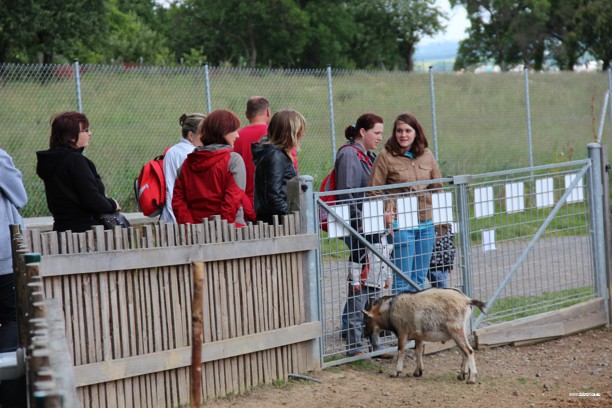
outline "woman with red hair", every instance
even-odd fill
[[[234,143],[239,136],[237,131],[240,126],[240,120],[236,114],[228,110],[215,110],[204,119],[199,129],[198,135],[202,142],[203,146],[197,147],[194,152],[188,155],[179,172],[174,188],[172,203],[172,208],[178,223],[201,223],[202,219],[217,215],[231,223],[241,226],[245,226],[245,213],[254,217],[253,209],[250,201],[245,195],[246,173],[244,162],[241,156],[233,151]]]

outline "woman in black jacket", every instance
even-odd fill
[[[254,203],[257,220],[272,224],[274,215],[282,216],[288,214],[287,180],[297,176],[294,160],[291,152],[293,148],[299,149],[299,142],[305,131],[305,119],[299,112],[291,110],[281,110],[273,115],[268,126],[268,135],[264,142],[252,143],[253,160],[255,165],[254,198]]]
[[[37,174],[44,182],[48,208],[54,217],[53,231],[62,231],[83,232],[91,229],[93,225],[99,225],[98,214],[111,213],[122,209],[116,200],[106,197],[104,185],[92,161],[83,155],[83,151],[88,145],[92,134],[89,128],[89,121],[84,114],[77,112],[62,112],[52,117],[49,150],[37,151]]]

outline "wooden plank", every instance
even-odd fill
[[[441,342],[425,342],[424,347],[424,354],[431,354],[450,349],[456,347],[456,342],[455,344],[454,340],[448,340],[450,341],[446,341],[443,345]]]
[[[74,367],[76,386],[79,387],[152,373],[190,366],[191,360],[191,347],[184,347],[178,349],[146,354],[113,361],[106,361]],[[320,322],[312,322],[304,324],[252,335],[209,343],[204,343],[202,347],[202,362],[204,363],[238,356],[316,339],[322,334],[322,327]]]
[[[69,254],[43,256],[41,271],[42,277],[82,273],[89,273],[113,270],[126,270],[144,268],[153,268],[172,265],[185,264],[202,260],[208,262],[245,258],[257,256],[281,254],[289,252],[301,252],[318,248],[318,236],[314,234],[298,235],[298,236],[245,241],[174,247],[170,250],[166,248],[145,248],[133,250],[119,250],[107,252],[93,252],[86,257]]]
[[[129,339],[134,336],[128,335],[128,333],[132,333],[129,316],[130,310],[129,298],[127,290],[127,284],[128,274],[124,271],[118,272],[116,277],[118,318],[117,325],[121,328],[119,337],[117,336],[119,341],[118,350],[115,354],[115,358],[124,358],[130,356],[130,348]],[[123,384],[125,405],[127,408],[134,406],[133,395],[133,379],[129,379],[122,382]]]
[[[124,326],[129,333],[138,333],[138,307],[135,299],[137,298],[135,283],[137,279],[135,275],[138,271],[134,272],[130,271],[125,273],[126,291],[127,302],[126,306],[127,310],[128,325]],[[140,396],[142,377],[132,378],[131,382],[133,405],[134,407],[141,406]],[[138,355],[139,336],[129,335],[131,336],[127,336],[129,343],[129,352],[124,357],[133,356]]]
[[[108,326],[111,324],[111,304],[115,303],[110,299],[111,295],[109,289],[109,274],[113,272],[98,273],[99,282],[100,318],[99,323],[102,333],[101,339],[102,345],[102,360],[109,360],[113,358],[112,351],[111,327]]]
[[[70,351],[70,356],[73,365],[75,360],[74,355],[75,355],[74,348],[74,339],[78,339],[74,333],[73,324],[73,315],[71,311],[71,305],[72,299],[70,294],[71,286],[71,277],[67,276],[62,278],[62,294],[60,303],[63,311],[66,337],[67,344]]]
[[[559,310],[510,322],[476,330],[475,335],[478,346],[488,346],[504,344],[563,336],[607,324],[607,317],[605,311],[605,303],[603,299],[597,299]]]
[[[243,334],[242,326],[243,322],[243,309],[245,305],[241,300],[241,288],[243,288],[242,278],[239,274],[238,260],[227,261],[228,280],[231,275],[231,282],[228,288],[230,295],[230,309],[234,312],[231,318],[230,332],[232,337],[241,337]],[[232,370],[233,384],[236,393],[244,392],[246,388],[245,384],[246,372],[244,362],[244,356],[239,356],[234,359]],[[235,227],[232,231],[231,227],[229,231],[235,233]],[[235,236],[230,238],[235,240]]]
[[[226,291],[228,286],[225,273],[224,263],[220,262],[214,262],[217,269],[216,277],[217,277],[218,286],[215,287],[216,291],[219,295],[219,300],[216,305],[220,312],[216,317],[221,320],[217,322],[217,327],[220,331],[218,339],[225,340],[230,338],[229,327],[229,318],[230,314],[228,296]],[[222,396],[227,395],[228,391],[228,387],[231,391],[231,361],[225,360],[220,362],[219,366],[220,370],[220,387],[218,391]]]
[[[47,312],[49,347],[50,354],[49,358],[50,366],[54,373],[54,378],[56,385],[62,396],[64,406],[77,407],[78,403],[72,368],[72,363],[71,352],[66,341],[66,331],[64,325],[64,317],[61,302],[57,299],[51,299],[45,301]]]

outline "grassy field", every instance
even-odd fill
[[[442,73],[434,75],[437,136],[434,141],[430,81],[429,74],[423,73],[348,71],[332,71],[333,127],[336,149],[344,142],[344,129],[362,113],[370,111],[380,114],[386,122],[385,138],[389,137],[393,119],[399,112],[410,111],[422,120],[430,141],[430,148],[437,151],[443,175],[478,173],[529,166],[529,157],[524,78],[522,74],[466,74]],[[109,195],[119,200],[125,211],[136,211],[132,188],[133,181],[143,163],[178,141],[180,134],[178,119],[183,112],[207,111],[205,75],[202,69],[146,68],[124,71],[121,66],[85,66],[81,76],[82,110],[88,115],[93,136],[86,153],[94,162],[103,178]],[[240,70],[210,69],[210,105],[214,108],[228,108],[243,118],[246,99],[252,95],[264,95],[271,101],[273,110],[288,108],[299,110],[307,118],[307,132],[299,154],[300,174],[314,176],[316,188],[331,167],[334,157],[328,81],[325,71]],[[77,109],[74,79],[38,80],[37,66],[3,66],[0,70],[0,146],[10,154],[23,174],[30,201],[22,213],[26,216],[48,215],[42,183],[35,174],[35,151],[48,148],[49,119],[55,112]],[[603,96],[607,88],[607,77],[602,74],[531,74],[529,81],[530,93],[533,164],[543,164],[587,157],[586,144],[592,142],[599,125]],[[604,144],[610,137],[610,126],[607,122],[604,134]]]

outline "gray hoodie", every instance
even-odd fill
[[[4,150],[0,149],[0,275],[4,275],[12,273],[12,260],[11,241],[9,225],[14,224],[18,224],[24,229],[23,221],[18,211],[27,204],[27,194],[22,181],[22,173],[14,166],[12,158]]]

